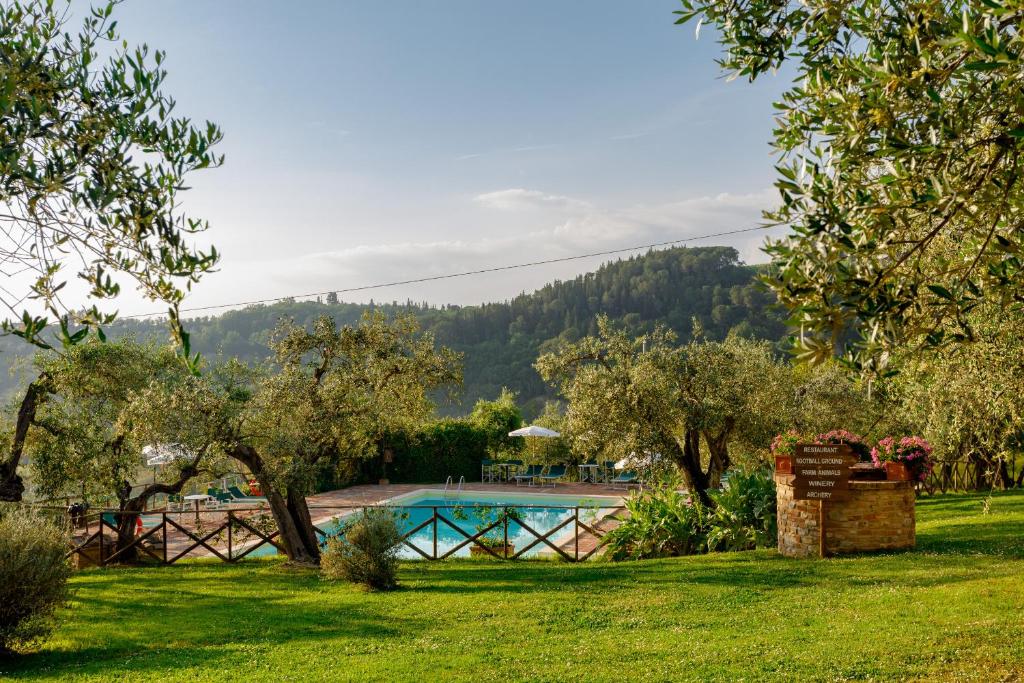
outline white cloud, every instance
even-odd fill
[[[566,196],[519,188],[508,189],[480,194],[473,199],[478,203],[484,206],[496,209],[508,211],[530,209],[546,209],[555,208],[579,210],[587,210],[592,208],[588,202],[575,199]]]
[[[239,291],[249,291],[257,298],[336,290],[472,271],[669,241],[759,226],[761,210],[772,206],[775,195],[771,190],[749,194],[725,194],[689,198],[658,204],[606,208],[572,197],[522,188],[514,188],[478,195],[474,201],[481,223],[486,225],[489,217],[513,228],[461,239],[413,241],[385,244],[367,243],[341,249],[327,250],[290,259],[248,264],[225,264],[224,271],[213,277],[237,284]],[[568,279],[619,256],[604,256],[464,277],[341,294],[343,301],[406,300],[469,304],[507,299],[521,292],[533,290],[554,279]],[[691,242],[692,246],[730,245],[736,248],[746,262],[764,261],[760,248],[770,231],[758,231]],[[209,290],[222,289],[209,282]]]

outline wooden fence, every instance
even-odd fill
[[[1024,486],[1024,458],[1015,453],[1003,459],[992,462],[984,460],[967,458],[937,463],[924,485],[925,489],[930,492],[986,491],[995,488],[1019,488]]]
[[[271,546],[279,553],[284,554],[277,529],[262,528],[257,519],[268,512],[266,508],[145,513],[140,517],[149,521],[128,543],[118,547],[118,520],[132,514],[115,511],[92,513],[81,519],[85,529],[78,529],[66,556],[75,558],[79,566],[102,566],[139,558],[163,565],[171,565],[185,558],[214,558],[231,563],[244,559],[264,546]],[[479,548],[479,553],[503,560],[517,560],[540,545],[569,562],[586,561],[599,550],[611,512],[622,508],[539,506],[494,506],[503,512],[492,522],[469,532],[448,516],[458,516],[456,509],[472,509],[472,506],[379,506],[403,517],[411,510],[430,510],[430,517],[404,533],[400,543],[426,560],[445,560],[467,546]],[[548,529],[538,530],[525,521],[521,512],[528,509],[561,510],[569,514]],[[514,550],[509,542],[509,525],[520,527],[531,539],[524,547]],[[459,540],[454,546],[443,550],[439,548],[440,529],[451,530]],[[329,510],[339,516],[376,506],[332,506]],[[413,537],[428,528],[431,543],[426,549],[413,543]],[[581,513],[604,511],[603,518],[589,523],[581,518]],[[330,534],[314,526],[319,539],[325,544]],[[502,543],[493,537],[500,530]]]

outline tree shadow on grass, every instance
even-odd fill
[[[243,643],[250,646],[344,639],[374,643],[401,638],[426,626],[426,621],[405,617],[400,625],[389,624],[381,604],[350,588],[335,590],[312,575],[260,573],[259,581],[246,582],[247,571],[222,571],[225,567],[215,566],[196,571],[192,567],[95,570],[84,576],[73,597],[73,609],[77,614],[73,628],[62,634],[71,642],[61,649],[46,649],[0,662],[0,676],[26,677],[42,673],[67,675],[99,673],[112,679],[127,671],[137,675],[186,666],[207,670],[230,669],[242,664],[233,645]],[[324,591],[324,599],[309,597]],[[130,630],[145,625],[145,632]]]

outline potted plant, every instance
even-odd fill
[[[781,474],[793,474],[793,456],[796,446],[800,440],[799,434],[794,430],[790,430],[783,434],[778,434],[773,440],[770,447],[770,452],[774,456],[776,473]]]
[[[897,440],[892,437],[883,438],[871,452],[872,461],[879,467],[884,467],[887,479],[897,481],[925,481],[933,466],[931,457],[932,447],[925,439],[917,436],[907,436]]]
[[[850,447],[853,453],[857,456],[860,461],[865,462],[870,459],[871,448],[866,441],[862,437],[847,430],[838,429],[830,431],[819,435],[816,442],[820,444],[846,445]]]
[[[504,527],[504,523],[517,521],[520,515],[516,509],[502,508],[496,513],[490,506],[482,506],[476,510],[481,521],[476,525],[476,532],[479,533],[497,521],[498,525],[487,533],[479,537],[476,542],[470,545],[470,557],[491,556],[491,552],[501,557],[512,557],[515,553],[515,545],[511,542],[506,542]]]

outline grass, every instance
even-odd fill
[[[0,664],[0,676],[20,680],[360,680],[609,680],[836,680],[861,679],[1020,680],[1024,675],[1024,493],[996,494],[986,515],[981,496],[948,496],[919,501],[917,551],[827,560],[789,560],[765,551],[626,563],[585,563],[465,561],[403,564],[401,591],[377,595],[264,560],[235,566],[199,562],[166,568],[89,570],[74,577],[75,598],[54,638],[41,651]]]

